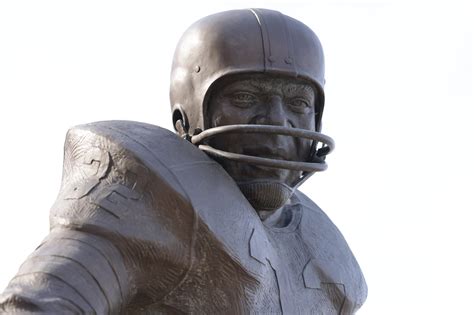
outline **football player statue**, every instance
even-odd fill
[[[367,288],[360,268],[342,235],[321,209],[297,189],[312,173],[326,169],[325,156],[335,147],[332,139],[320,133],[324,101],[324,60],[321,45],[315,34],[301,22],[275,11],[263,9],[225,11],[199,20],[185,32],[176,48],[172,67],[170,95],[172,116],[176,134],[149,124],[127,121],[107,121],[78,126],[68,131],[65,146],[63,179],[59,195],[50,213],[50,233],[28,258],[0,298],[0,310],[5,312],[113,314],[354,314],[366,300]]]

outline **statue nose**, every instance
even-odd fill
[[[290,126],[287,114],[285,109],[284,104],[282,97],[278,96],[271,96],[268,100],[264,106],[264,114],[260,116],[260,120],[256,123],[267,125],[286,126]]]

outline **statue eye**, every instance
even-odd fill
[[[249,101],[254,99],[255,98],[252,94],[245,92],[238,92],[233,95],[233,96],[235,100],[242,101]]]
[[[252,106],[255,101],[256,103],[257,98],[254,94],[247,92],[234,92],[230,97],[232,101],[233,104],[239,107],[243,107],[244,108]]]
[[[301,98],[294,98],[290,100],[288,104],[293,111],[300,113],[306,113],[307,109],[311,106],[308,100]]]

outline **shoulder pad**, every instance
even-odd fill
[[[63,178],[61,189],[57,199],[51,210],[50,219],[51,229],[62,229],[75,230],[96,235],[109,241],[118,249],[133,272],[141,272],[136,278],[152,284],[157,293],[172,288],[171,282],[176,283],[190,266],[193,244],[193,240],[196,236],[197,216],[189,197],[171,167],[202,160],[211,160],[193,145],[167,130],[147,124],[127,121],[109,121],[89,124],[73,128],[68,132],[65,145]]]
[[[145,174],[150,170],[166,180],[169,185],[178,192],[184,194],[179,184],[170,169],[178,165],[201,160],[210,160],[207,156],[190,143],[180,138],[168,130],[148,124],[129,121],[105,121],[82,125],[72,128],[67,133],[64,152],[64,165],[62,185],[62,191],[67,199],[75,199],[84,197],[103,179],[113,170],[122,173],[128,173],[144,179],[150,176]],[[144,187],[135,187],[135,191]],[[71,185],[71,183],[78,183],[78,185]]]
[[[300,201],[303,207],[303,215],[301,223],[301,228],[302,236],[315,259],[309,265],[313,263],[320,274],[320,281],[330,283],[341,284],[344,290],[345,300],[343,310],[352,313],[359,309],[365,301],[367,296],[367,286],[363,274],[359,265],[342,234],[326,214],[310,199],[302,193],[298,191],[296,194]]]
[[[198,224],[198,217],[190,199],[173,169],[182,165],[202,161],[213,163],[207,156],[193,145],[165,129],[142,123],[126,121],[109,121],[89,124],[75,127],[68,131],[65,143],[63,177],[60,192],[50,214],[51,233],[40,248],[46,248],[51,240],[72,244],[68,249],[78,255],[87,255],[81,249],[86,248],[103,256],[106,260],[113,259],[119,265],[123,264],[126,276],[119,281],[126,281],[130,289],[130,305],[137,299],[162,300],[167,293],[174,290],[187,276],[192,265]],[[113,248],[117,255],[110,256],[105,248]],[[56,248],[59,254],[62,248]]]

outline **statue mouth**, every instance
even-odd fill
[[[250,180],[269,181],[275,181],[285,183],[287,181],[290,171],[285,169],[275,167],[253,164],[234,162],[232,163],[224,162],[228,165],[234,165],[226,169],[236,181],[245,182]],[[287,147],[279,146],[249,144],[249,145],[246,144],[235,150],[240,154],[273,160],[286,161],[297,159],[296,158]],[[293,182],[292,178],[289,182]]]

